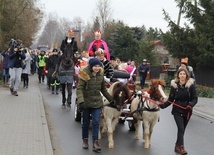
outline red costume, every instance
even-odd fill
[[[96,51],[100,48],[104,50],[105,50],[105,58],[106,56],[107,60],[110,60],[110,55],[108,47],[106,43],[106,42],[101,39],[101,31],[97,30],[99,31],[95,31],[95,40],[91,42],[88,49],[89,55],[90,57],[94,57],[95,55],[95,51]]]

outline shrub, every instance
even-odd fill
[[[204,86],[200,85],[197,85],[197,91],[198,97],[199,97],[214,98],[214,88]]]

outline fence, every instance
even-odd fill
[[[211,87],[214,87],[214,69],[207,69],[205,70],[196,70],[194,71],[196,79],[196,83],[200,85]]]
[[[199,85],[201,85],[209,87],[214,87],[214,69],[208,69],[204,70],[194,70],[195,75],[196,79],[196,83]],[[151,70],[150,79],[155,78],[166,78],[168,77],[173,78],[174,74],[175,74],[176,70],[172,69],[165,72],[164,73],[164,76],[162,76],[163,74],[160,73],[162,73],[162,69],[161,66],[150,66]]]

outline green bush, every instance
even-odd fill
[[[214,88],[207,87],[205,86],[197,85],[197,91],[198,97],[199,97],[214,98]]]

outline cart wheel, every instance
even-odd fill
[[[136,121],[135,118],[134,120],[128,121],[129,130],[131,131],[135,131],[135,126],[134,125]]]
[[[119,123],[122,124],[124,124],[125,120],[123,120],[119,119]]]
[[[124,124],[125,120],[119,119],[118,122],[120,124]],[[124,117],[126,115],[122,114],[120,115]]]
[[[75,113],[74,111],[75,117],[75,121],[77,122],[81,122],[81,114],[78,110],[77,105],[77,103],[75,103],[75,109],[74,107]]]

